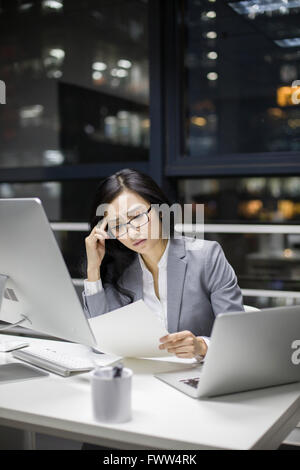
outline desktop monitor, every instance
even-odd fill
[[[0,320],[13,324],[22,321],[21,326],[55,337],[94,347],[96,342],[87,320],[63,258],[40,200],[36,198],[12,198],[0,200]]]

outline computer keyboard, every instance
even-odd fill
[[[30,346],[22,350],[17,350],[12,352],[13,357],[24,361],[36,366],[57,374],[64,376],[68,376],[73,372],[78,372],[89,371],[96,367],[90,360],[78,357],[75,357],[70,354],[66,354],[47,347],[41,348]]]

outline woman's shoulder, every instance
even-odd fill
[[[213,259],[219,255],[222,251],[220,244],[216,241],[205,240],[203,239],[185,236],[180,237],[182,238],[174,239],[173,243],[181,245],[185,252],[186,259],[201,259],[209,257]]]
[[[184,260],[187,264],[193,276],[198,276],[201,271],[211,272],[217,266],[221,273],[222,267],[226,261],[225,255],[221,246],[218,242],[214,241],[199,239],[188,237],[183,237],[181,243],[183,244],[185,253]]]

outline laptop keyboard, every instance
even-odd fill
[[[198,387],[198,383],[200,379],[200,377],[196,377],[194,378],[184,379],[180,379],[179,381],[184,383],[194,388],[197,388]]]

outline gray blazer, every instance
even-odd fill
[[[167,268],[167,312],[169,333],[186,330],[190,331],[197,336],[210,336],[215,317],[220,313],[243,311],[242,295],[233,269],[227,260],[219,243],[212,241],[196,240],[186,237],[178,239],[171,239],[168,253]],[[130,301],[126,295],[120,293],[110,284],[106,284],[101,292],[87,296],[83,293],[84,310],[87,318],[103,314],[128,304]],[[119,284],[132,293],[135,301],[143,298],[142,271],[137,254],[135,259],[125,270],[119,280]]]

